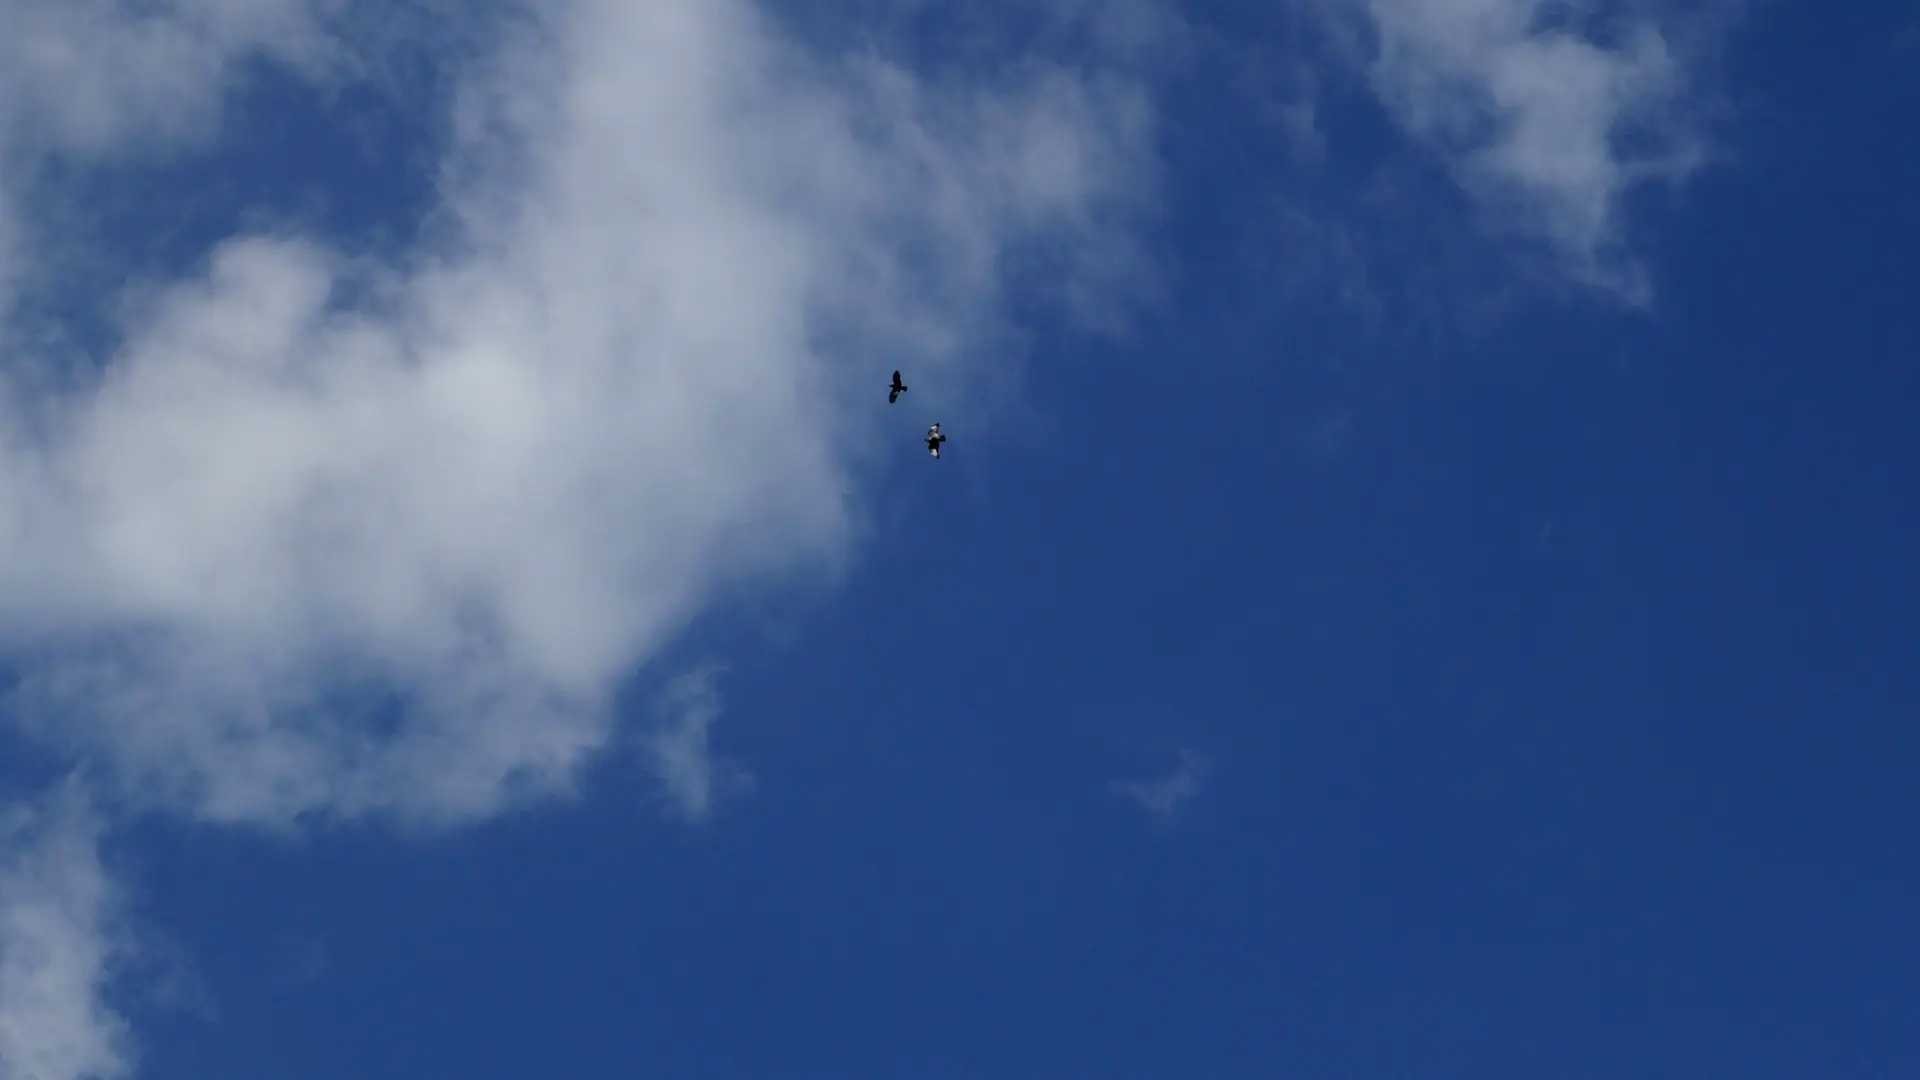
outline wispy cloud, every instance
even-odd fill
[[[1170,823],[1184,805],[1199,793],[1211,767],[1206,759],[1192,751],[1182,750],[1178,766],[1170,774],[1154,780],[1119,783],[1114,786],[1116,791],[1132,800],[1162,825]]]
[[[303,986],[316,982],[325,975],[331,964],[330,950],[324,939],[308,935],[289,935],[282,943],[284,968],[283,977],[290,986]]]
[[[236,65],[251,56],[264,56],[312,72],[320,72],[337,53],[322,27],[322,15],[344,5],[328,0],[175,0],[161,9],[136,15],[117,0],[4,0],[0,7],[10,31],[0,42],[0,125],[9,143],[45,152],[116,156],[153,150],[210,134],[218,125],[224,93]]]
[[[98,824],[77,788],[63,787],[38,803],[13,805],[0,818],[0,1078],[11,1080],[110,1080],[131,1071],[132,1055],[126,1022],[106,1005],[103,995],[115,961],[117,900],[99,856]]]
[[[1657,18],[1637,12],[1599,20],[1584,6],[1548,0],[1363,0],[1379,37],[1372,85],[1403,126],[1449,158],[1461,183],[1491,211],[1487,217],[1549,242],[1575,274],[1635,302],[1646,297],[1645,275],[1626,249],[1620,221],[1621,198],[1638,184],[1686,178],[1706,159],[1689,78],[1672,41]]]
[[[708,819],[722,801],[748,793],[755,780],[743,767],[716,755],[712,747],[711,730],[721,712],[715,680],[719,670],[708,667],[679,677],[666,690],[661,703],[662,720],[645,736],[644,744],[666,800],[678,817],[697,824]]]
[[[1327,460],[1337,457],[1350,441],[1354,427],[1354,413],[1346,408],[1325,413],[1306,426],[1300,433],[1301,440],[1309,454],[1316,459]]]
[[[1910,54],[1920,50],[1920,16],[1909,20],[1894,37],[1890,50],[1894,55]]]
[[[330,81],[348,59],[324,25],[346,5],[339,0],[262,0],[241,4],[218,0],[177,0],[136,13],[119,0],[0,0],[0,112],[0,313],[12,314],[22,294],[50,288],[77,257],[68,229],[82,216],[58,198],[73,169],[122,166],[205,144],[220,130],[229,91],[249,60],[266,59],[318,81]],[[23,358],[12,355],[8,366],[18,368]]]

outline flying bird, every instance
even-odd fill
[[[930,427],[926,440],[931,456],[937,460],[941,455],[940,445],[947,440],[947,436],[940,431],[940,425],[936,423]]]
[[[902,380],[901,372],[897,370],[893,372],[889,398],[889,403],[895,403],[901,394],[907,391],[908,387]]]

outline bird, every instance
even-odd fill
[[[908,390],[908,386],[903,382],[901,372],[897,370],[893,372],[889,398],[889,404],[896,403],[900,395]]]
[[[940,445],[947,440],[947,436],[940,431],[940,425],[936,422],[928,431],[926,440],[932,457],[938,459],[941,455]]]

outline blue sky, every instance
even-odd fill
[[[6,674],[0,793],[0,1080],[606,1075],[700,1078],[1897,1078],[1920,1070],[1920,936],[1912,928],[1919,586],[1913,249],[1920,240],[1920,10],[1909,4],[1554,4],[1539,0],[1320,0],[1268,16],[1220,3],[821,4],[584,0],[543,5],[179,0],[157,6],[0,0],[0,151],[0,639]],[[919,438],[936,419],[952,440],[934,463]]]

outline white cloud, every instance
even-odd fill
[[[490,50],[443,74],[457,90],[429,240],[387,262],[351,254],[352,242],[292,233],[235,235],[185,279],[130,281],[92,306],[118,315],[116,348],[97,368],[44,349],[16,301],[57,281],[67,241],[43,223],[76,213],[45,168],[125,167],[212,137],[240,71],[265,56],[327,84],[371,73],[395,21],[356,21],[350,0],[177,0],[134,9],[108,0],[0,0],[0,470],[0,650],[17,676],[5,710],[21,730],[84,766],[108,814],[157,809],[211,822],[290,828],[307,818],[385,814],[414,825],[453,825],[570,790],[575,771],[614,737],[614,692],[720,590],[835,565],[850,544],[855,480],[881,444],[871,397],[884,371],[906,366],[951,408],[994,375],[966,358],[996,338],[1010,272],[1098,322],[1100,289],[1139,270],[1114,219],[1140,206],[1152,123],[1143,93],[1124,73],[1074,70],[1030,58],[990,77],[925,78],[861,49],[840,57],[792,47],[737,0],[583,0],[531,6],[495,25]],[[66,794],[16,816],[0,840],[0,1080],[100,1080],[129,1070],[127,1030],[100,998],[116,957],[113,895],[85,804]],[[673,810],[698,821],[751,780],[709,746],[718,706],[709,680],[680,682],[668,721],[644,736]]]
[[[459,3],[363,4],[356,0],[0,0],[0,625],[0,650],[19,677],[5,704],[12,721],[98,778],[108,814],[155,809],[213,822],[292,827],[306,817],[388,814],[414,824],[451,825],[569,790],[576,770],[614,737],[614,692],[721,589],[833,565],[850,544],[854,481],[876,447],[871,391],[895,365],[941,375],[915,381],[953,407],[994,374],[965,360],[997,337],[1002,290],[1046,291],[1089,324],[1112,322],[1103,291],[1137,283],[1142,263],[1112,219],[1136,209],[1149,185],[1150,109],[1130,74],[1021,58],[989,75],[922,76],[857,46],[843,56],[792,47],[739,0],[565,0],[490,22],[489,50],[442,74],[457,91],[429,240],[389,262],[354,256],[352,241],[288,233],[233,236],[185,279],[132,281],[87,306],[117,315],[117,347],[99,368],[73,368],[26,319],[19,299],[70,284],[68,223],[86,221],[58,178],[98,166],[125,168],[212,140],[250,63],[270,59],[325,87],[374,78],[389,47],[458,58],[474,35],[421,17],[469,15]],[[0,1080],[103,1080],[131,1070],[129,1032],[101,994],[128,962],[89,805],[65,790],[0,827]],[[697,822],[752,781],[710,745],[719,706],[708,673],[674,685],[665,722],[642,735],[672,811]],[[1131,17],[1112,45],[1130,54],[1145,45]],[[437,43],[403,42],[394,27],[428,28]]]
[[[102,996],[114,956],[116,896],[99,859],[97,825],[77,791],[67,788],[38,804],[13,806],[0,816],[0,1080],[108,1080],[128,1073],[132,1063],[126,1023],[105,1005]]]
[[[1177,812],[1198,793],[1210,769],[1210,763],[1196,753],[1183,749],[1178,765],[1172,773],[1156,780],[1115,784],[1115,790],[1131,799],[1163,825],[1170,822]]]
[[[346,0],[164,0],[136,7],[123,0],[0,0],[0,127],[0,314],[10,311],[21,289],[47,285],[48,268],[71,257],[61,232],[68,208],[26,203],[31,193],[57,193],[62,177],[48,166],[117,163],[202,142],[218,130],[227,91],[247,58],[269,58],[314,77],[335,70],[348,59],[322,30],[322,25]]]
[[[237,62],[250,55],[262,55],[314,70],[328,62],[328,39],[319,32],[319,21],[339,0],[165,0],[141,14],[123,0],[0,0],[0,20],[9,30],[0,40],[0,132],[8,143],[61,152],[93,155],[142,150],[209,133],[218,120],[222,94]]]
[[[1683,179],[1703,161],[1703,145],[1692,123],[1690,85],[1675,48],[1658,21],[1644,14],[1622,14],[1604,23],[1605,35],[1580,28],[1594,21],[1597,5],[1559,0],[1364,0],[1380,38],[1372,79],[1378,95],[1408,130],[1449,156],[1463,185],[1490,207],[1492,218],[1551,242],[1575,273],[1633,299],[1645,294],[1641,273],[1624,252],[1619,210],[1623,195],[1644,181]]]
[[[698,0],[552,4],[465,76],[441,186],[452,237],[386,266],[348,257],[319,237],[239,236],[216,251],[203,276],[130,289],[120,349],[99,377],[56,393],[21,377],[7,385],[0,448],[0,637],[25,670],[11,709],[27,732],[97,765],[121,796],[209,820],[287,825],[304,815],[388,813],[423,822],[456,822],[568,790],[575,770],[611,737],[610,694],[721,587],[830,564],[848,544],[852,477],[871,448],[869,389],[881,368],[948,369],[949,403],[967,393],[967,351],[992,335],[1007,257],[1058,245],[1075,280],[1098,280],[1102,227],[1138,195],[1150,115],[1130,82],[1032,62],[994,80],[928,82],[874,57],[824,58],[786,46],[744,4]],[[103,141],[136,129],[140,115],[107,107],[74,130]],[[245,25],[220,41],[264,41],[259,15],[232,14]]]
[[[704,669],[681,676],[668,687],[661,705],[667,717],[645,736],[645,746],[669,804],[680,818],[697,823],[708,819],[721,801],[745,794],[753,786],[753,776],[737,764],[716,756],[711,747],[711,729],[721,713],[713,669]]]

